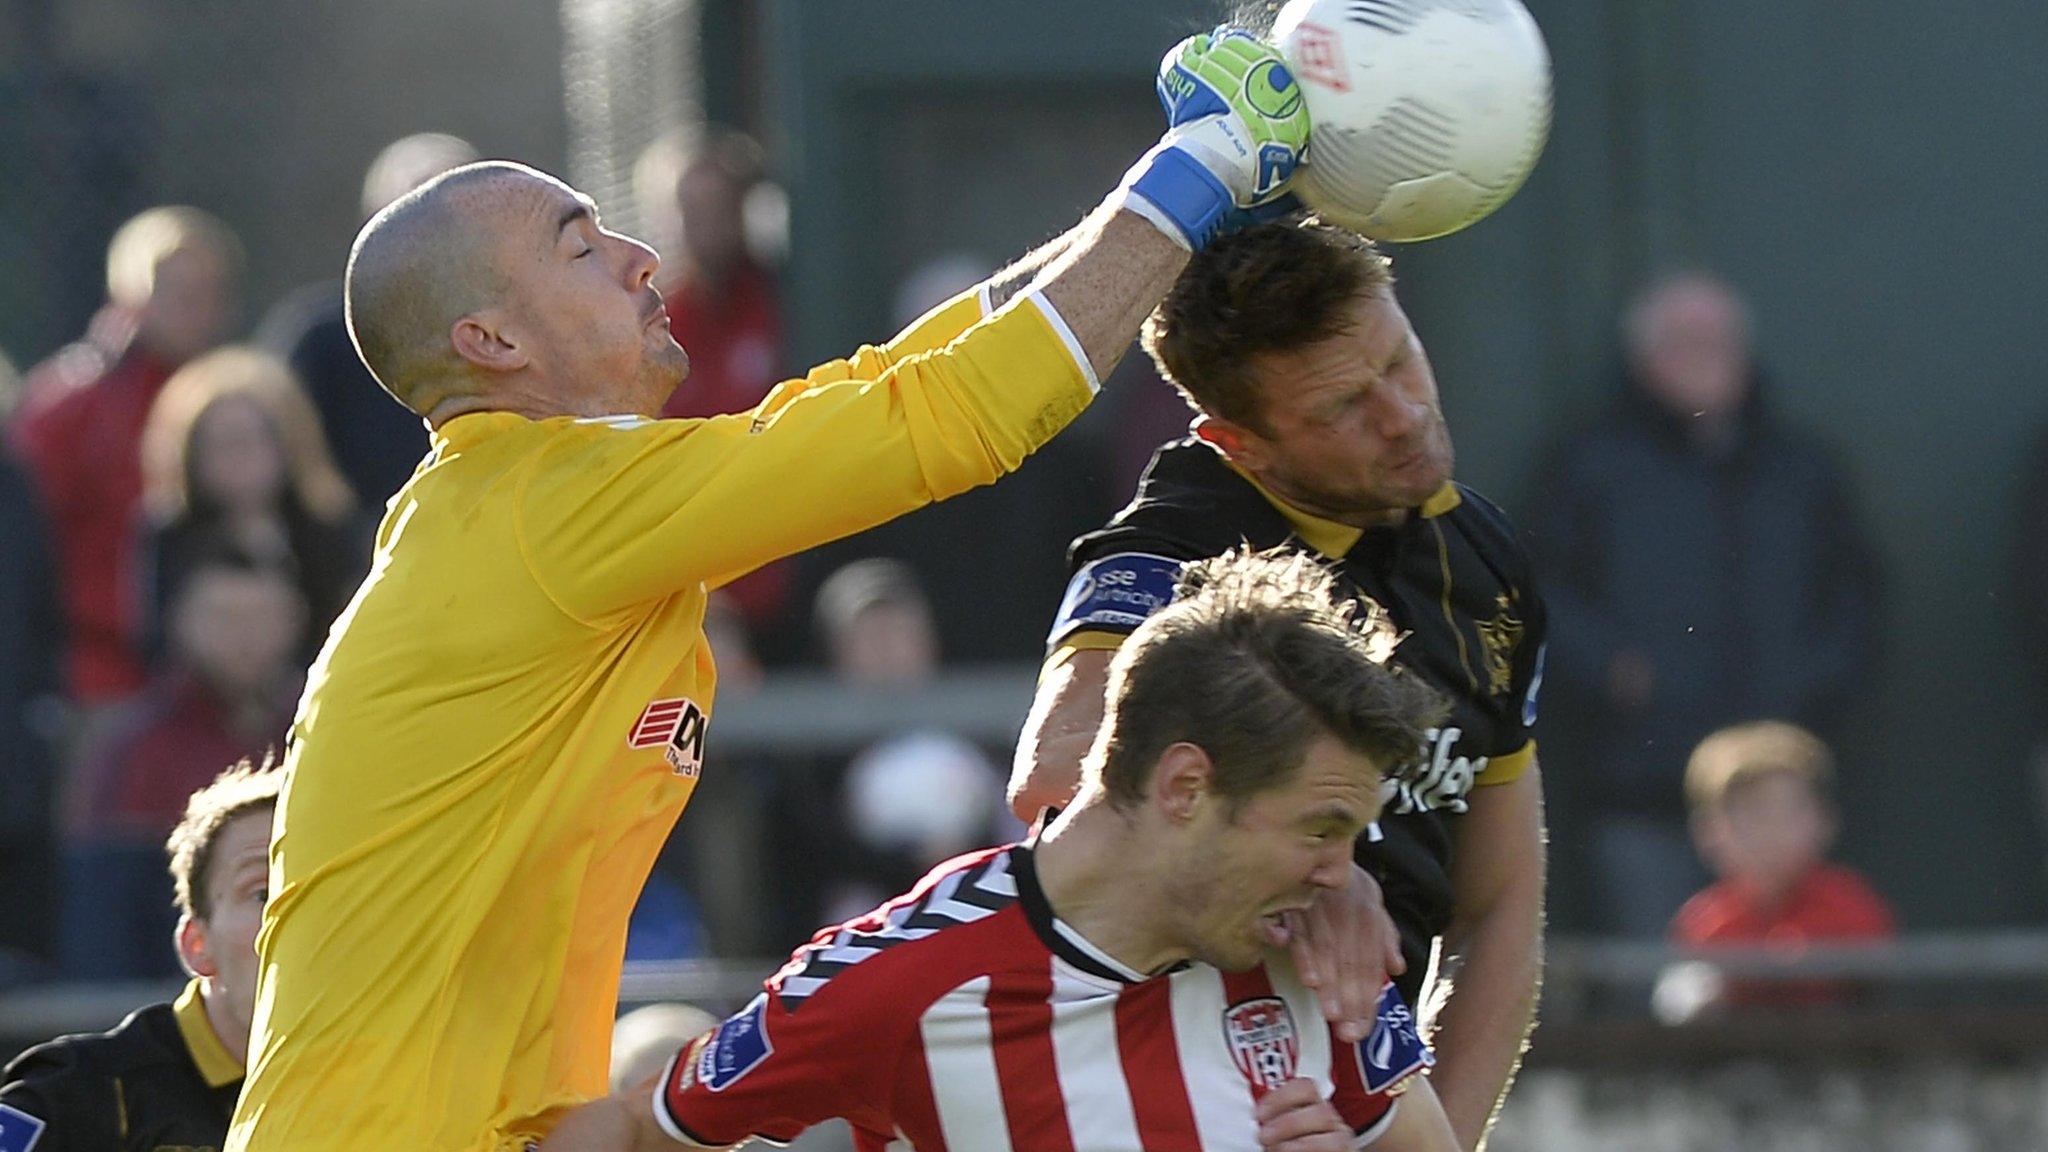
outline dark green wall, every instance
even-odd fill
[[[2036,190],[2047,175],[2048,11],[2029,0],[1996,0],[1964,10],[1891,2],[1844,7],[1812,0],[1551,2],[1532,4],[1557,62],[1557,119],[1550,148],[1529,186],[1494,218],[1464,234],[1396,252],[1404,297],[1436,360],[1467,479],[1515,509],[1538,441],[1603,398],[1617,306],[1657,266],[1695,262],[1723,271],[1750,296],[1781,409],[1826,431],[1856,473],[1889,566],[1888,662],[1881,691],[1845,752],[1846,854],[1875,873],[1919,927],[2042,920],[2044,858],[2026,761],[2042,699],[2010,624],[2006,507],[2024,446],[2048,414],[2037,311],[2048,294],[2048,232]],[[1104,192],[1155,131],[1148,84],[1157,55],[1177,36],[1213,21],[1222,5],[1176,2],[986,4],[931,0],[880,5],[768,0],[794,209],[791,309],[799,355],[819,357],[883,334],[893,280],[920,257],[961,245],[1001,258],[1065,226]]]

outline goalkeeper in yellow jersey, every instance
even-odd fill
[[[294,725],[275,834],[248,1079],[226,1146],[232,1152],[321,1152],[328,1149],[489,1152],[539,1139],[566,1108],[606,1092],[607,1049],[629,908],[702,769],[716,675],[701,629],[706,591],[756,566],[995,480],[1077,415],[1194,249],[1242,214],[1281,197],[1308,133],[1299,95],[1275,54],[1238,33],[1186,40],[1163,65],[1170,128],[1103,204],[1052,250],[935,311],[893,340],[778,387],[752,412],[701,420],[650,419],[689,371],[651,283],[658,260],[646,246],[604,228],[590,199],[545,174],[504,162],[457,168],[395,203],[365,225],[350,255],[346,293],[351,334],[377,381],[431,427],[431,450],[386,513],[371,572],[316,661]]]

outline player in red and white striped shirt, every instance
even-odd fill
[[[1360,1044],[1339,1042],[1288,961],[1289,915],[1350,880],[1352,841],[1378,813],[1383,766],[1400,764],[1441,706],[1427,688],[1386,664],[1394,643],[1381,618],[1350,620],[1331,598],[1329,576],[1307,558],[1233,555],[1192,568],[1177,602],[1148,619],[1111,665],[1108,713],[1079,798],[1034,842],[985,851],[942,865],[910,892],[856,921],[819,933],[748,1007],[680,1052],[651,1092],[603,1101],[564,1120],[544,1150],[722,1148],[756,1138],[783,1143],[824,1118],[846,1118],[865,1152],[1320,1152],[1373,1145],[1377,1152],[1452,1152],[1456,1141],[1420,1070],[1431,1061],[1397,992],[1383,993],[1376,1029]]]

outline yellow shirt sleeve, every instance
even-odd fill
[[[564,421],[515,481],[520,549],[539,583],[566,613],[586,622],[700,583],[719,584],[769,561],[866,529],[911,510],[997,479],[1074,418],[1093,396],[1093,376],[1057,314],[1044,300],[1028,294],[981,320],[973,297],[961,297],[925,318],[885,348],[868,348],[777,387],[753,412],[684,421]]]
[[[755,415],[774,410],[812,387],[853,379],[875,380],[903,359],[944,348],[985,317],[978,289],[957,295],[930,310],[883,346],[864,345],[849,358],[829,361],[811,370],[805,377],[776,386],[753,411]]]
[[[1532,738],[1514,752],[1489,758],[1486,769],[1478,774],[1474,780],[1475,786],[1492,786],[1510,783],[1522,777],[1535,760],[1537,745]]]
[[[1116,650],[1129,638],[1129,633],[1103,630],[1081,629],[1063,638],[1045,663],[1049,665],[1069,659],[1073,652],[1085,650]]]

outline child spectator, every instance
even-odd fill
[[[163,612],[198,555],[227,549],[288,573],[296,584],[310,614],[306,639],[298,654],[301,664],[310,662],[332,621],[346,605],[369,562],[370,542],[367,521],[358,512],[353,493],[332,460],[315,409],[282,359],[247,348],[231,347],[209,353],[184,366],[168,382],[151,410],[142,438],[145,538],[140,549],[143,645],[155,664],[164,647]]]
[[[301,681],[297,660],[305,625],[304,604],[288,575],[229,552],[196,557],[170,605],[168,666],[111,722],[109,735],[89,752],[67,791],[59,968],[71,979],[133,979],[172,975],[177,969],[163,947],[176,923],[171,886],[162,868],[162,845],[193,791],[215,777],[220,765],[282,749]]]
[[[1824,859],[1836,835],[1836,817],[1829,796],[1834,761],[1825,743],[1803,728],[1781,721],[1760,721],[1725,727],[1703,740],[1689,759],[1685,780],[1694,837],[1704,860],[1720,879],[1687,901],[1670,925],[1675,943],[1695,947],[1734,945],[1795,945],[1882,940],[1895,935],[1894,916],[1883,898],[1855,871]],[[1728,1003],[1823,1003],[1841,999],[1847,989],[1835,982],[1743,981],[1730,984],[1721,997]]]

